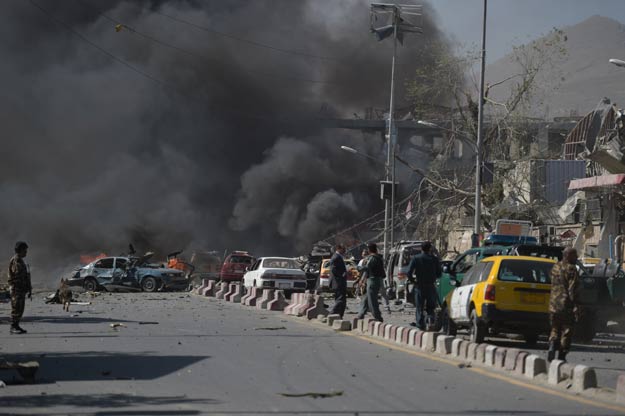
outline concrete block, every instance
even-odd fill
[[[506,371],[514,371],[516,367],[517,358],[518,356],[521,352],[522,351],[516,348],[508,348],[506,354],[505,359],[504,366],[503,366]]]
[[[520,351],[519,354],[517,354],[514,372],[519,375],[524,375],[525,373],[525,364],[526,360],[529,355],[530,354],[524,351]]]
[[[371,330],[370,332],[369,329],[370,322],[373,322],[373,319],[365,317],[364,319],[360,320],[359,320],[358,324],[361,331],[363,333],[371,334]]]
[[[224,297],[228,291],[229,285],[228,287],[228,283],[224,282],[221,282],[219,286],[219,290],[215,293],[215,298],[218,299],[224,299]]]
[[[487,345],[485,351],[484,359],[484,363],[485,365],[490,367],[494,367],[495,363],[495,357],[497,349],[497,347],[492,345]]]
[[[565,380],[571,380],[573,379],[574,365],[565,362],[561,367],[560,369],[561,377]]]
[[[466,359],[468,359],[468,348],[470,343],[468,341],[464,340],[462,340],[460,346],[459,354],[459,358]]]
[[[325,323],[327,322],[327,318],[326,315],[321,314],[317,316],[317,320],[320,322]]]
[[[333,326],[334,321],[339,320],[340,320],[340,315],[336,314],[330,314],[327,316],[327,320],[328,326]]]
[[[455,338],[452,336],[443,335],[439,335],[436,340],[436,352],[440,354],[446,355],[451,354],[452,347],[452,343]]]
[[[422,348],[423,344],[423,337],[425,333],[424,331],[418,330],[417,331],[415,339],[415,348],[420,349]]]
[[[390,337],[389,335],[389,340],[394,342],[395,340],[396,342],[396,335],[399,328],[399,326],[393,325],[391,327]]]
[[[421,349],[427,351],[435,351],[436,349],[436,344],[439,334],[435,332],[425,331],[422,338]]]
[[[266,308],[267,310],[276,311],[283,311],[286,306],[288,306],[288,303],[285,297],[283,290],[278,290],[275,295],[274,299],[267,303],[267,307]]]
[[[245,294],[245,287],[241,284],[236,284],[233,292],[226,296],[226,300],[229,302],[236,303],[240,303],[242,298]]]
[[[309,320],[321,314],[325,315],[325,316],[329,315],[329,311],[324,307],[324,299],[319,295],[313,295],[313,306],[308,308],[305,313],[307,318]],[[306,302],[306,298],[304,296],[304,303]]]
[[[209,297],[213,297],[215,296],[216,282],[212,280],[210,280],[208,284],[200,293],[203,296]]]
[[[621,403],[625,403],[625,374],[622,374],[618,376],[617,380],[616,389],[616,393],[617,401]]]
[[[333,321],[333,323],[332,328],[338,331],[351,331],[352,327],[350,321],[337,319]]]
[[[411,328],[407,327],[403,327],[403,329],[401,339],[401,344],[407,346],[409,343],[409,337]]]
[[[367,333],[371,336],[376,336],[378,328],[377,328],[376,324],[380,325],[380,322],[375,322],[377,321],[370,320],[368,324],[368,328]]]
[[[262,295],[262,296],[256,303],[256,308],[259,309],[266,309],[268,304],[275,298],[275,289],[264,289]]]
[[[385,340],[389,340],[391,335],[391,330],[393,326],[390,324],[383,324],[384,328],[383,337]]]
[[[289,305],[283,310],[284,314],[291,315],[292,311],[293,308],[300,303],[301,293],[292,293],[291,296],[291,301]]]
[[[352,328],[352,330],[357,330],[359,321],[361,321],[356,317],[355,317],[350,320],[350,321]]]
[[[291,314],[297,316],[304,316],[310,308],[314,307],[315,301],[314,295],[308,291],[304,295],[300,303],[293,308]],[[315,295],[318,296],[320,295]]]
[[[376,328],[375,336],[383,339],[384,337],[384,333],[386,326],[384,323],[380,322],[379,325],[376,325],[377,330]]]
[[[547,373],[547,364],[546,360],[539,356],[534,354],[529,354],[525,360],[525,376],[528,378],[533,379],[537,377],[538,375]]]
[[[228,289],[227,291],[224,295],[224,298],[223,298],[225,301],[230,302],[230,298],[234,293],[236,290],[236,286],[241,283],[231,283],[228,285]]]
[[[203,290],[207,287],[210,280],[211,279],[202,279],[202,283],[195,291],[194,289],[194,293],[199,294],[201,294]]]
[[[486,349],[488,346],[488,344],[478,344],[475,353],[475,362],[478,363],[484,364],[486,361]]]
[[[495,363],[494,367],[500,369],[504,369],[505,363],[505,359],[507,354],[507,350],[506,348],[498,347],[496,351],[495,352]]]
[[[576,392],[581,392],[588,389],[597,387],[597,379],[595,369],[590,367],[582,365],[575,365],[573,371],[573,390]]]
[[[396,331],[395,342],[399,344],[402,344],[403,332],[407,329],[404,327],[399,326],[401,327],[397,327]]]
[[[561,360],[554,360],[549,364],[548,373],[548,384],[557,384],[562,381],[563,381],[565,377],[563,375],[561,368],[565,363]]]
[[[460,347],[463,340],[458,338],[454,338],[452,341],[451,351],[451,355],[454,357],[460,357]]]
[[[416,345],[416,341],[418,330],[416,329],[410,329],[408,333],[408,346],[420,348],[420,345]]]
[[[469,361],[482,362],[483,362],[483,357],[481,361],[476,360],[476,355],[478,347],[480,344],[469,342],[467,348],[467,353],[466,357]]]
[[[251,288],[249,296],[246,297],[245,301],[245,305],[248,306],[255,307],[260,298],[261,300],[262,298],[264,289],[255,287]]]

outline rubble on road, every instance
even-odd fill
[[[39,368],[39,364],[37,361],[19,362],[10,362],[0,358],[0,370],[16,370],[17,372],[22,378],[26,383],[34,383],[35,379],[35,375]]]
[[[345,393],[342,391],[330,391],[332,392],[324,393],[310,392],[298,394],[292,393],[278,393],[281,395],[285,397],[297,398],[302,397],[309,397],[317,399],[318,398],[327,398],[339,396],[341,396]]]

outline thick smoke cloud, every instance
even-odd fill
[[[339,145],[347,144],[378,155],[383,145],[379,137],[338,130],[323,130],[313,121],[323,114],[350,118],[366,108],[387,106],[391,42],[377,43],[368,32],[368,2],[361,0],[332,0],[124,1],[82,0],[71,1],[33,0],[44,12],[26,0],[0,2],[0,78],[4,80],[0,114],[4,150],[0,166],[0,246],[8,259],[17,238],[30,242],[35,282],[55,280],[60,270],[76,262],[80,254],[104,251],[117,255],[132,241],[141,250],[153,249],[161,254],[185,247],[213,249],[249,249],[258,254],[297,254],[311,242],[380,208],[375,189],[381,167],[340,152]],[[410,61],[411,54],[421,43],[442,38],[427,7],[423,34],[411,38],[402,49],[398,80],[406,79],[418,63]],[[262,48],[167,18],[163,14],[258,42],[331,58],[317,59]],[[72,33],[68,28],[137,69],[141,75]],[[115,31],[115,20],[153,39],[127,29]]]

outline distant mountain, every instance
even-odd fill
[[[541,89],[545,92],[542,97],[538,97],[533,115],[550,117],[574,114],[582,115],[594,109],[603,97],[607,97],[621,108],[625,108],[625,68],[617,67],[607,61],[612,58],[625,60],[625,25],[613,19],[600,16],[593,16],[575,25],[562,28],[568,38],[565,44],[568,54],[560,68],[552,70],[542,78],[550,80],[559,79],[561,74],[564,78],[557,91],[550,90],[556,83],[549,81]],[[487,82],[494,83],[519,72],[511,54],[487,66],[486,73]],[[501,98],[509,94],[511,83],[507,83],[493,89],[493,98]]]

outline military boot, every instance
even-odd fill
[[[558,357],[557,355],[558,360],[560,360],[566,362],[566,356],[568,353],[568,351],[564,350],[559,350],[558,353]]]
[[[549,348],[547,357],[547,361],[550,362],[555,359],[556,350],[558,349],[557,346],[557,342],[555,341],[550,341],[549,344]]]
[[[27,331],[23,329],[18,325],[12,325],[10,329],[10,333],[13,334],[23,334],[27,333]]]

